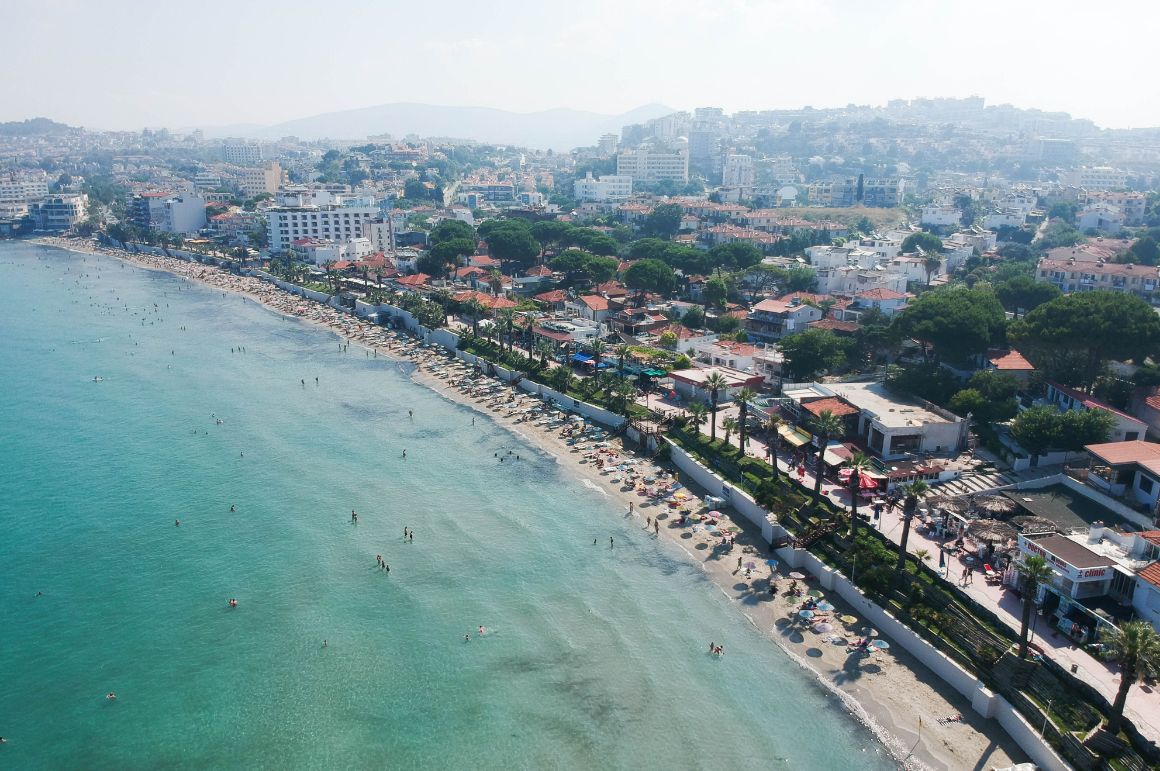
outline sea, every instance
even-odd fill
[[[547,454],[477,413],[409,380],[410,366],[343,345],[336,334],[171,274],[25,242],[0,242],[0,737],[0,769],[883,769],[896,767],[868,730],[746,618],[678,546],[645,533],[638,522]],[[709,655],[710,640],[724,646],[724,656]]]

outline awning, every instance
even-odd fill
[[[829,466],[838,466],[848,461],[848,458],[842,456],[827,447],[823,454],[823,462]]]
[[[581,353],[574,353],[571,357],[572,362],[583,363],[590,362],[593,360],[593,356],[589,354]]]
[[[796,448],[802,447],[810,442],[810,438],[789,427],[784,424],[778,425],[778,432],[782,439],[788,444]]]
[[[663,377],[667,375],[667,371],[653,368],[652,368],[642,370],[641,374],[651,377]]]

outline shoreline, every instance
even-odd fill
[[[637,490],[608,481],[618,472],[599,468],[555,429],[528,424],[505,412],[503,404],[489,408],[497,394],[472,397],[438,374],[449,363],[461,361],[441,347],[419,348],[410,336],[359,319],[350,314],[291,294],[259,278],[232,274],[210,265],[96,245],[88,241],[46,237],[27,242],[84,254],[112,257],[149,270],[159,270],[261,303],[271,311],[322,326],[345,340],[395,360],[416,365],[409,378],[456,403],[488,416],[496,425],[540,451],[552,456],[562,471],[585,486],[594,488],[636,520],[655,517],[660,526],[656,536],[677,545],[760,633],[772,641],[873,734],[891,758],[906,768],[1005,767],[1026,756],[996,721],[979,718],[967,700],[899,648],[865,659],[847,655],[845,645],[797,624],[796,611],[801,599],[783,595],[787,579],[783,573],[776,576],[780,584],[777,597],[768,593],[770,570],[757,528],[745,520],[734,523],[726,516],[721,523],[738,527],[734,551],[722,555],[716,537],[699,526],[677,525],[666,503],[645,498]],[[610,441],[620,458],[634,458],[652,474],[660,467],[637,455],[619,438]],[[835,615],[858,613],[831,592],[824,598],[836,606]],[[835,625],[841,641],[852,641],[858,634],[858,625]],[[737,567],[736,556],[757,566],[750,579]],[[962,720],[940,724],[939,720],[958,715]]]

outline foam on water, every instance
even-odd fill
[[[884,751],[861,725],[745,619],[682,552],[631,527],[616,506],[563,472],[555,461],[482,418],[415,384],[391,360],[338,352],[335,336],[166,274],[20,243],[0,244],[0,325],[5,341],[0,376],[0,710],[0,766],[7,768],[648,768],[888,768]],[[724,658],[706,655],[710,639],[727,646]],[[494,454],[514,448],[522,460],[499,463]],[[375,566],[376,553],[390,563],[390,575]],[[415,530],[414,544],[402,540],[404,526]]]

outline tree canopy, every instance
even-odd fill
[[[441,243],[458,239],[470,240],[474,247],[475,239],[475,230],[464,221],[453,219],[445,219],[432,229],[429,235],[430,242],[433,246]]]
[[[1048,375],[1067,384],[1091,388],[1109,360],[1143,360],[1160,349],[1160,317],[1148,303],[1134,295],[1105,291],[1091,291],[1062,296],[1040,306],[1012,325],[1009,331],[1010,340],[1036,364],[1046,369]]]
[[[1102,409],[1058,411],[1053,405],[1025,409],[1011,424],[1011,434],[1021,446],[1034,456],[1045,454],[1048,450],[1057,449],[1078,452],[1086,445],[1104,442],[1108,440],[1116,418],[1110,413]]]
[[[989,290],[951,287],[925,293],[899,316],[897,322],[902,333],[934,346],[937,356],[954,361],[962,361],[985,351],[988,346],[1001,337],[1005,324],[1005,314],[995,294]]]
[[[672,292],[675,285],[675,277],[672,269],[662,261],[654,259],[643,259],[632,263],[624,273],[624,280],[627,287],[644,292],[652,292],[663,295]]]
[[[502,225],[487,229],[486,239],[490,254],[504,264],[514,264],[518,268],[526,268],[540,255],[540,246],[526,226],[517,220],[505,220]]]
[[[683,214],[683,208],[677,204],[658,204],[646,218],[643,224],[643,230],[646,234],[657,236],[664,239],[669,239],[678,232]]]
[[[720,244],[711,248],[707,253],[709,267],[720,267],[727,270],[747,269],[761,262],[763,255],[754,245],[742,242],[736,242],[725,244]]]
[[[1022,274],[994,285],[994,291],[1003,307],[1017,316],[1021,313],[1026,313],[1060,296],[1061,292],[1057,287],[1051,284],[1036,281],[1030,275]]]
[[[550,261],[550,267],[554,270],[565,274],[564,283],[569,286],[573,286],[579,283],[599,283],[609,280],[615,275],[619,262],[613,258],[594,255],[581,249],[569,248]]]
[[[943,248],[943,243],[940,238],[931,233],[923,232],[913,233],[905,238],[900,246],[903,253],[912,253],[916,251],[920,248],[925,252],[931,254],[939,254]]]
[[[846,359],[844,342],[830,330],[808,329],[804,331],[786,336],[780,341],[779,346],[785,358],[785,365],[792,377],[801,381],[811,380],[827,371],[835,369],[843,365]]]

